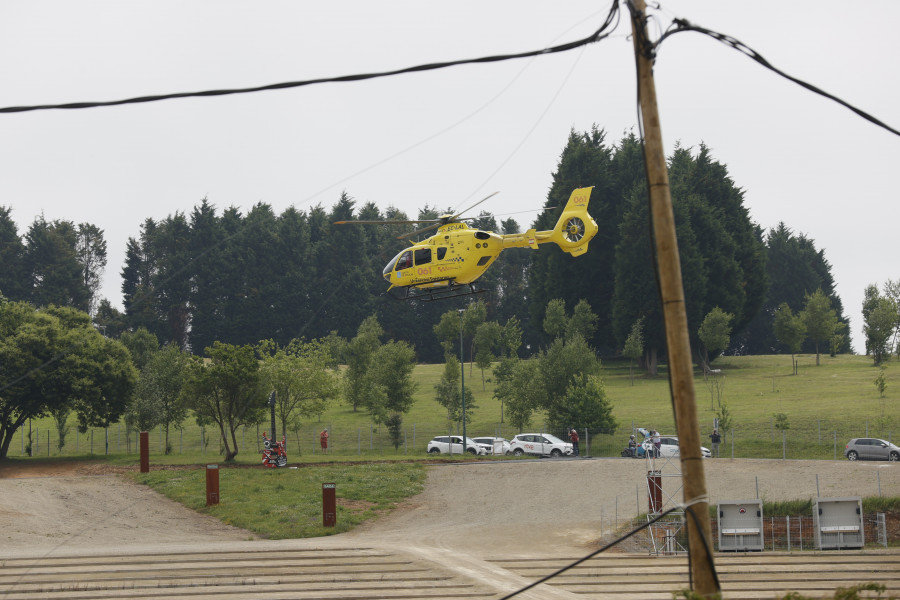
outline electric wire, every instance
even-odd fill
[[[50,104],[6,107],[0,108],[0,113],[14,113],[56,109],[67,110],[103,107],[154,102],[181,98],[222,96],[288,89],[326,83],[354,82],[399,75],[443,69],[451,67],[472,64],[485,64],[564,52],[599,41],[605,37],[604,32],[613,22],[618,10],[618,1],[613,1],[606,19],[600,28],[585,38],[541,49],[509,54],[504,54],[424,64],[393,70],[277,83],[251,87],[218,89],[193,92],[181,92],[137,97],[108,101],[87,101],[58,104]]]
[[[519,72],[515,74],[499,92],[475,109],[451,124],[421,139],[334,182],[323,187],[300,201],[300,204],[305,204],[326,191],[380,166],[447,133],[471,119],[486,109],[507,92],[526,71],[537,57],[533,57]],[[551,44],[576,27],[597,16],[600,12],[595,12],[572,26],[552,40]],[[451,212],[455,212],[465,201],[476,194],[479,186]],[[517,147],[513,152],[517,152]]]
[[[534,123],[521,140],[502,162],[494,169],[476,189],[477,190],[483,187],[506,166],[525,144],[543,120],[557,100],[567,84],[584,54],[585,46],[581,51],[544,110],[537,118]],[[613,4],[605,22],[597,32],[604,32],[609,28],[609,33],[604,33],[598,37],[597,41],[608,38],[619,25],[618,0],[614,0]],[[465,200],[458,204],[457,208],[463,204]],[[471,197],[477,192],[473,192],[466,200]]]
[[[43,105],[0,108],[0,113],[13,113],[57,109],[78,109],[151,102],[184,97],[205,96],[216,96],[297,87],[319,83],[357,81],[406,73],[432,70],[465,64],[496,62],[519,58],[534,57],[571,50],[608,37],[607,30],[617,22],[618,2],[613,0],[605,20],[594,33],[583,39],[538,50],[509,55],[501,55],[416,66],[395,71],[275,84],[253,88],[243,88],[228,90],[214,90],[192,93],[180,93],[160,95],[105,102],[80,102],[56,105]],[[500,93],[464,118],[441,131],[399,152],[328,187],[332,187],[352,177],[375,167],[448,131],[484,109],[505,92],[521,74],[520,71]],[[242,229],[226,237],[192,257],[170,275],[170,279],[179,275],[205,256],[234,238],[248,232]],[[521,147],[556,99],[574,69],[574,64],[556,94],[530,131],[509,156],[494,172],[499,171]],[[63,358],[66,354],[59,354],[41,365],[32,369],[14,380],[0,384],[0,392]],[[138,308],[152,296],[152,290],[134,295],[131,305]],[[303,201],[308,201],[328,188],[324,189]],[[315,313],[321,312],[327,298]],[[308,326],[308,322],[301,327],[301,333]]]
[[[505,158],[484,180],[481,184],[476,187],[476,190],[483,188],[492,179],[508,164],[525,144],[534,132],[555,103],[571,77],[583,55],[583,50],[574,62],[555,93],[530,129],[528,130],[520,141]],[[453,210],[456,212],[461,203]],[[466,200],[474,195],[474,191]]]
[[[831,94],[805,81],[790,75],[774,66],[758,52],[735,38],[694,24],[685,19],[675,18],[665,33],[653,44],[648,57],[656,54],[663,41],[678,33],[689,32],[696,32],[706,35],[743,54],[771,71],[792,82],[814,93],[833,101],[850,110],[866,120],[900,137],[900,131],[888,125],[874,116]]]
[[[631,537],[641,531],[652,525],[671,513],[682,508],[676,506],[665,511],[654,518],[632,530],[600,548],[544,577],[499,599],[500,600],[507,600],[534,587],[558,576]]]

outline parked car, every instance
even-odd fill
[[[438,436],[434,438],[427,444],[427,453],[442,453],[463,454],[463,436],[452,435],[454,436]],[[466,452],[477,455],[485,455],[484,447],[479,445],[471,437],[466,437]]]
[[[510,442],[504,438],[500,437],[476,437],[472,438],[475,442],[475,443],[484,448],[487,455],[504,455],[510,453]]]
[[[556,457],[573,454],[573,448],[572,444],[564,441],[550,434],[544,433],[528,433],[516,435],[510,442],[510,451],[513,455],[520,456],[524,454],[531,454]]]
[[[861,460],[883,460],[896,461],[900,460],[900,448],[892,443],[878,438],[853,438],[846,444],[844,452],[844,456],[852,461]]]
[[[658,457],[663,458],[668,458],[680,456],[679,442],[677,436],[662,436],[661,434],[660,439],[661,443]],[[654,447],[651,438],[645,438],[641,443],[640,449],[637,456],[642,457]],[[703,458],[710,458],[711,452],[708,448],[701,446],[701,454]]]

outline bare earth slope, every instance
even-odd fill
[[[425,490],[388,516],[345,534],[309,542],[319,544],[362,544],[440,551],[463,547],[488,559],[499,550],[515,548],[516,554],[573,555],[612,531],[615,519],[624,520],[646,509],[646,462],[628,459],[522,460],[434,466],[430,469]],[[0,557],[90,548],[100,551],[129,546],[208,545],[254,540],[256,536],[194,512],[116,474],[96,474],[109,469],[82,463],[37,471],[0,465]],[[705,461],[711,503],[757,498],[775,500],[878,495],[900,496],[900,463],[852,463],[848,461],[714,460]],[[681,501],[680,480],[675,463],[662,466],[665,497]]]

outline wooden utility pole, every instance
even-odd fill
[[[697,518],[685,513],[693,591],[707,598],[720,591],[714,572],[708,498],[702,456],[694,387],[693,370],[677,239],[653,76],[653,61],[647,36],[644,0],[628,0],[630,4],[644,138],[644,151],[648,180],[652,229],[654,235],[660,291],[665,324],[670,383],[678,432],[683,485],[684,502]]]

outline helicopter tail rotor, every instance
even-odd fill
[[[576,256],[583,254],[587,251],[588,243],[596,234],[598,230],[597,224],[588,213],[587,209],[593,187],[574,189],[551,235],[550,239],[566,252]]]

